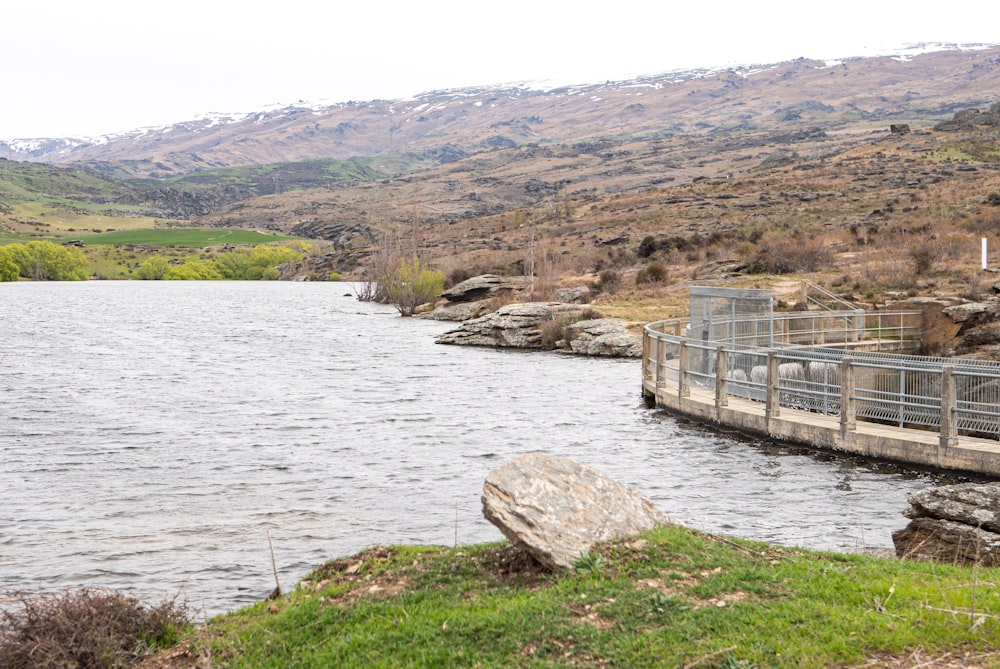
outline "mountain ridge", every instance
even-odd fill
[[[485,150],[531,144],[565,144],[596,137],[639,138],[681,133],[692,135],[813,123],[835,128],[854,121],[895,119],[916,124],[941,121],[962,106],[983,106],[1000,86],[1000,46],[977,45],[970,48],[824,61],[802,58],[778,64],[680,70],[613,82],[559,86],[540,91],[525,82],[429,91],[408,99],[321,104],[308,102],[243,114],[213,114],[161,128],[145,128],[91,141],[68,138],[0,141],[0,157],[58,164],[82,164],[115,176],[161,178],[216,168],[328,158],[345,159],[406,152],[439,151],[444,162]]]

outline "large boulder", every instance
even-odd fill
[[[909,495],[908,499],[910,506],[903,514],[912,520],[908,526],[892,535],[897,555],[901,557],[923,559],[949,563],[1000,566],[1000,483],[975,484],[965,483],[932,488]]]
[[[418,314],[420,318],[432,320],[461,322],[475,318],[490,310],[484,301],[472,302],[445,303],[428,312]]]
[[[514,544],[522,547],[541,563],[554,570],[569,568],[599,542],[636,534],[670,522],[669,518],[640,492],[572,459],[538,452],[523,456],[492,471],[485,479],[482,498],[484,515]]]
[[[569,312],[579,313],[580,306],[557,303],[515,303],[504,306],[492,313],[463,322],[459,328],[440,335],[436,341],[442,344],[471,345],[528,349],[543,349],[543,324],[552,321],[557,315]]]
[[[610,318],[582,320],[565,327],[565,335],[573,352],[581,355],[609,357],[627,357],[638,358],[642,357],[642,335],[633,333],[630,329],[637,324],[622,319]]]
[[[480,301],[494,296],[511,293],[524,289],[528,283],[528,279],[521,277],[508,279],[495,275],[487,274],[470,278],[443,292],[441,296],[450,302],[455,303]]]
[[[970,322],[977,323],[985,322],[994,318],[1000,310],[1000,304],[993,300],[986,302],[970,302],[948,307],[943,310],[946,315],[955,323],[966,323]]]
[[[966,483],[928,488],[908,496],[909,508],[903,513],[908,519],[931,518],[951,520],[973,526],[980,526],[990,531],[1000,533],[1000,481],[982,484]]]

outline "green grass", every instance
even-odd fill
[[[552,575],[529,563],[505,543],[444,549],[423,547],[381,547],[319,567],[290,594],[212,620],[186,641],[188,652],[205,666],[246,667],[660,667],[808,667],[859,666],[872,658],[901,657],[918,650],[926,655],[991,654],[976,666],[1000,667],[1000,596],[995,587],[1000,569],[979,570],[871,557],[780,548],[711,536],[679,527],[665,527],[637,539],[603,546],[568,574]]]
[[[243,229],[213,228],[178,228],[119,230],[97,234],[81,235],[74,237],[89,245],[134,245],[164,247],[201,248],[226,244],[262,244],[297,239],[292,236],[266,233]]]

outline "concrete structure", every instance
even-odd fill
[[[743,345],[734,335],[721,342],[692,337],[686,320],[663,321],[645,326],[643,344],[643,395],[658,407],[695,419],[774,439],[915,465],[1000,477],[1000,365],[986,361],[935,359],[906,354],[918,347],[922,317],[919,311],[869,314],[854,309],[841,312],[811,312],[772,314],[767,324],[734,324],[730,331],[716,326],[715,331],[755,333],[768,330],[773,346]]]

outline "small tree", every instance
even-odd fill
[[[17,264],[12,258],[10,253],[6,251],[4,247],[0,247],[0,282],[8,282],[17,281],[19,276],[19,268]]]
[[[411,316],[419,306],[435,299],[444,289],[445,277],[444,273],[430,268],[415,257],[401,260],[391,271],[387,272],[381,281],[389,298],[389,303],[396,307],[402,317]]]
[[[139,266],[137,274],[141,280],[159,280],[163,279],[164,275],[170,267],[168,260],[164,256],[156,255],[146,260]]]

